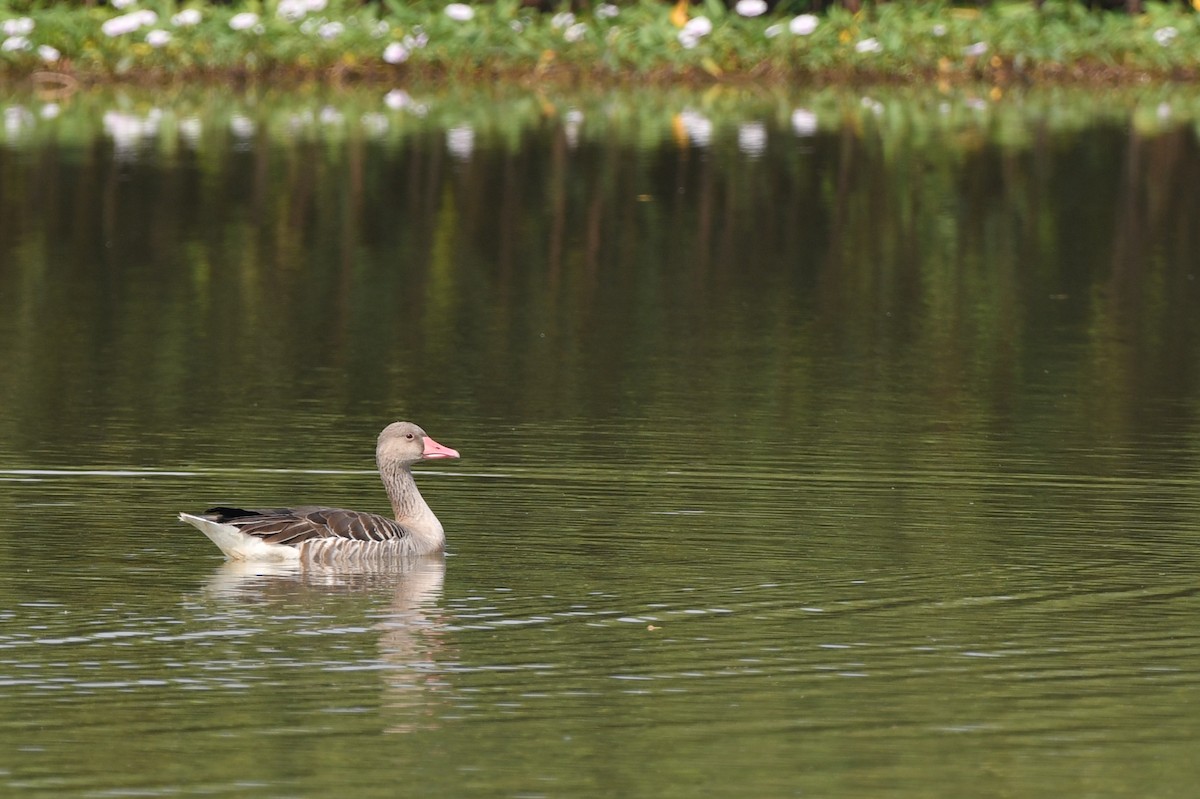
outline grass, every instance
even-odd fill
[[[793,33],[791,13],[744,17],[711,0],[683,9],[647,0],[618,7],[605,4],[575,15],[539,13],[510,0],[449,10],[445,4],[391,0],[366,5],[308,0],[241,2],[228,6],[141,0],[123,9],[10,2],[0,4],[0,72],[11,79],[39,74],[39,80],[162,81],[203,78],[248,80],[267,78],[394,81],[407,78],[446,80],[693,82],[985,81],[1000,84],[1053,81],[1115,83],[1153,79],[1193,81],[1199,77],[1200,27],[1196,13],[1177,5],[1152,4],[1142,16],[1087,11],[1082,3],[1051,0],[1039,11],[1030,3],[999,3],[982,9],[954,7],[943,3],[881,4],[854,16],[838,7],[819,17],[811,33]],[[700,16],[713,23],[708,34],[688,35],[695,27]],[[185,8],[199,18],[195,25],[176,15]]]

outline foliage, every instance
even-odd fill
[[[1141,16],[1087,11],[1081,3],[1051,0],[1040,9],[1029,3],[1003,3],[980,9],[955,7],[941,2],[875,5],[855,15],[835,6],[819,18],[780,12],[746,18],[716,2],[697,3],[687,10],[647,0],[621,6],[602,3],[587,11],[542,13],[511,0],[473,6],[392,0],[368,5],[310,0],[273,0],[220,5],[144,1],[118,9],[55,4],[41,6],[10,0],[0,5],[3,30],[0,69],[14,76],[44,69],[93,80],[125,75],[168,78],[210,73],[254,76],[353,77],[389,80],[416,75],[487,78],[498,75],[543,80],[557,77],[664,80],[745,77],[757,80],[790,79],[799,76],[904,79],[934,76],[944,79],[986,79],[998,82],[1049,77],[1109,80],[1153,75],[1192,78],[1198,74],[1193,55],[1200,46],[1200,29],[1194,11],[1177,5],[1153,5]]]

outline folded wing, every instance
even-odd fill
[[[213,507],[204,512],[204,516],[212,521],[233,526],[244,533],[262,539],[265,543],[295,546],[303,542],[319,539],[337,539],[370,542],[395,542],[410,537],[410,531],[394,520],[380,515],[340,509],[309,506],[295,508],[249,509],[226,507]]]

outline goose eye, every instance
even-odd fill
[[[407,433],[409,434],[406,434],[406,439],[409,440],[413,440],[415,436],[411,433]]]

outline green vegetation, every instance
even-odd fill
[[[743,0],[731,11],[719,0],[706,0],[687,8],[649,1],[620,6],[602,3],[585,12],[540,13],[513,0],[476,5],[389,1],[366,5],[324,0],[273,0],[221,6],[177,5],[167,0],[127,0],[120,9],[107,6],[42,5],[11,1],[0,5],[0,71],[11,77],[38,75],[38,81],[233,78],[365,79],[372,80],[502,78],[533,81],[587,79],[670,82],[684,80],[981,80],[1001,84],[1046,79],[1115,82],[1148,78],[1196,79],[1200,31],[1196,13],[1179,5],[1151,4],[1143,15],[1089,11],[1080,2],[1002,3],[981,9],[953,7],[944,3],[880,4],[855,15],[836,7],[824,15],[763,13],[760,0]]]

